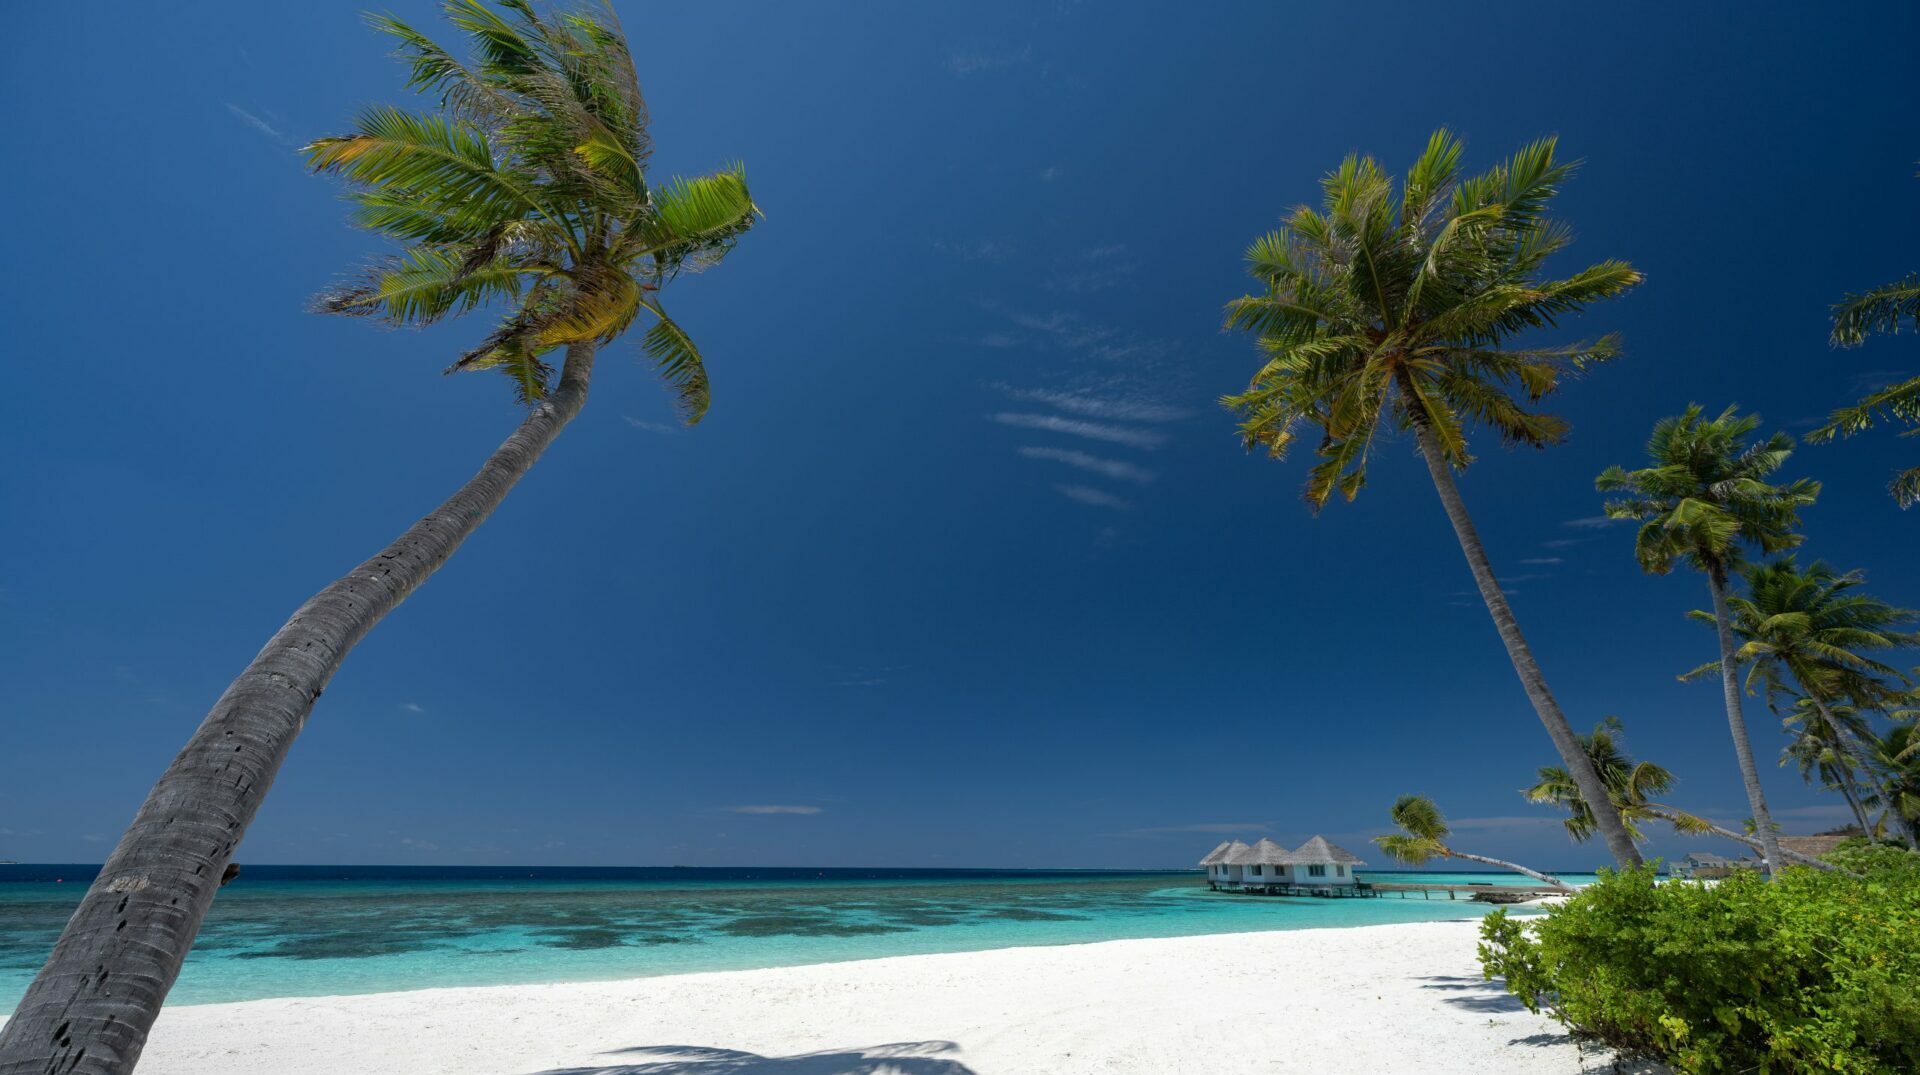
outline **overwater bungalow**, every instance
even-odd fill
[[[1354,868],[1365,864],[1358,857],[1317,835],[1291,852],[1266,837],[1251,845],[1235,840],[1222,843],[1201,860],[1210,888],[1271,893],[1300,889],[1331,893],[1337,889],[1352,891],[1356,883]]]
[[[1222,842],[1198,864],[1206,870],[1210,887],[1218,889],[1240,884],[1243,874],[1243,868],[1230,862],[1234,856],[1248,850],[1248,845],[1236,839]]]

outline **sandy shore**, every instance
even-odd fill
[[[273,1000],[169,1009],[159,1022],[141,1067],[142,1075],[337,1075],[560,1075],[1220,1075],[1224,1072],[1525,1073],[1605,1071],[1601,1057],[1581,1054],[1548,1020],[1531,1015],[1478,976],[1475,921],[1145,940],[906,957],[814,966],[591,983],[430,990],[334,998]]]

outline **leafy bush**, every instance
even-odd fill
[[[1920,855],[1882,846],[1844,852],[1845,866],[1860,876],[1795,867],[1770,882],[1747,871],[1716,883],[1656,880],[1652,865],[1610,874],[1541,917],[1523,921],[1495,911],[1484,922],[1479,956],[1487,978],[1505,978],[1506,987],[1533,1011],[1546,1011],[1580,1037],[1605,1043],[1631,1056],[1661,1059],[1684,1073],[1761,1072],[1920,1073]]]

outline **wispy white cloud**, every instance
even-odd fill
[[[1128,462],[1100,457],[1076,450],[1034,446],[1026,446],[1018,449],[1019,454],[1027,458],[1057,462],[1101,474],[1112,479],[1130,481],[1144,484],[1152,482],[1156,477],[1156,473]]]
[[[993,386],[1009,398],[1023,402],[1038,402],[1085,417],[1127,421],[1170,422],[1188,417],[1190,412],[1185,409],[1143,400],[1095,396],[1084,392],[1018,388],[1004,383],[998,383]]]
[[[1602,529],[1620,521],[1604,515],[1599,515],[1566,520],[1561,524],[1567,527],[1579,529]]]
[[[1032,49],[1028,43],[1016,50],[1010,49],[956,53],[950,55],[946,63],[948,71],[963,77],[983,71],[1008,67],[1024,62],[1030,58]]]
[[[726,812],[750,815],[815,815],[823,812],[822,808],[816,806],[800,805],[744,805],[725,808]]]
[[[409,713],[420,714],[425,712],[424,707],[417,703],[412,701],[401,704],[401,708]]]
[[[1090,294],[1116,286],[1136,270],[1134,260],[1125,257],[1127,248],[1123,245],[1107,245],[1086,250],[1054,272],[1045,283],[1053,291],[1074,294]]]
[[[1544,547],[1552,549],[1563,549],[1584,543],[1582,539],[1557,539],[1547,541],[1543,543]]]
[[[1055,486],[1056,491],[1068,498],[1084,505],[1120,510],[1128,509],[1132,505],[1124,499],[1102,490],[1088,486],[1060,484]]]
[[[683,431],[683,427],[677,425],[647,420],[627,415],[622,415],[622,419],[633,428],[660,435],[677,435]]]
[[[1456,830],[1471,831],[1520,831],[1562,827],[1563,818],[1544,814],[1474,817],[1455,819],[1449,818],[1447,823]]]
[[[1166,436],[1156,431],[1059,417],[1052,415],[1000,412],[989,417],[993,422],[1018,428],[1040,430],[1130,446],[1143,449],[1154,449],[1166,442]]]
[[[1009,259],[1016,251],[1012,244],[996,239],[975,239],[951,242],[941,240],[935,241],[934,246],[937,251],[967,261],[1000,262]]]
[[[285,143],[289,140],[282,132],[257,115],[231,102],[225,102],[225,107],[237,118],[260,133],[278,142]]]
[[[1564,563],[1564,559],[1560,557],[1539,557],[1535,558],[1528,558],[1518,561],[1524,565],[1556,565]]]
[[[1058,178],[1062,173],[1062,166],[1055,164],[1043,168],[1038,174],[1040,179],[1044,182],[1050,182]]]

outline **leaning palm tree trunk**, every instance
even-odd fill
[[[351,647],[454,554],[462,541],[477,529],[584,405],[596,346],[589,340],[569,345],[558,389],[538,406],[459,491],[375,556],[304,603],[225,692],[152,790],[62,933],[49,960],[0,1034],[0,1075],[121,1075],[132,1070],[219,886],[224,871],[315,703]]]
[[[1573,889],[1558,879],[1514,863],[1489,857],[1459,851],[1449,848],[1446,853],[1449,857],[1467,860],[1521,874],[1541,882],[1560,892],[1573,893]]]
[[[1414,425],[1420,451],[1479,589],[1524,690],[1574,780],[1614,858],[1623,866],[1636,865],[1643,861],[1612,800],[1571,726],[1557,704],[1504,596],[1444,456],[1439,440],[1431,429],[1417,420]]]
[[[1835,739],[1837,749],[1843,760],[1850,760],[1853,766],[1872,777],[1885,803],[1891,804],[1896,801],[1890,782],[1872,766],[1857,740],[1841,723],[1822,698],[1809,691],[1810,698]],[[1897,810],[1890,810],[1896,825],[1910,849],[1920,850],[1913,827]],[[1874,838],[1873,827],[1868,824],[1865,812],[1855,795],[1850,794],[1850,799],[1864,836],[1871,842]],[[1850,788],[1851,774],[1846,771],[1843,763],[1842,778]]]
[[[1646,804],[1642,809],[1649,816],[1660,818],[1674,824],[1680,832],[1707,832],[1742,844],[1754,850],[1763,850],[1761,841],[1754,837],[1719,826],[1699,816],[1656,804]],[[1781,846],[1780,850],[1785,860],[1826,871],[1837,871],[1838,867],[1812,856]]]
[[[1744,716],[1735,645],[1727,599],[1727,578],[1723,568],[1716,567],[1707,571],[1720,650],[1720,662],[1725,708],[1738,764],[1767,870],[1769,876],[1783,864],[1777,833],[1773,826],[1752,752],[1750,739]]]

